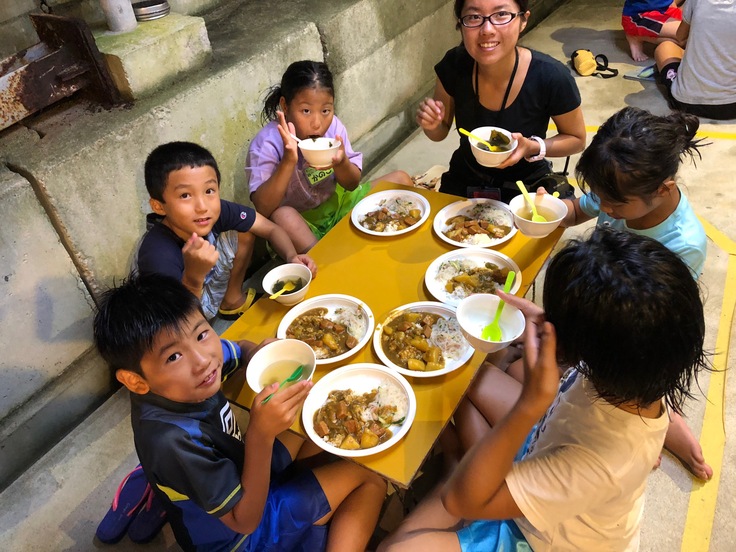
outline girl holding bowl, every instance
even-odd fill
[[[474,158],[468,138],[460,134],[460,146],[453,154],[448,172],[443,173],[441,188],[443,192],[469,197],[490,197],[507,201],[519,193],[515,180],[521,180],[531,189],[536,189],[535,182],[551,172],[551,165],[544,157],[565,157],[584,150],[586,135],[579,91],[568,69],[560,62],[547,55],[518,45],[518,40],[529,19],[528,0],[455,0],[454,11],[463,42],[449,51],[435,67],[437,78],[433,97],[422,100],[417,113],[417,122],[431,141],[442,141],[449,133],[455,118],[456,127],[471,130],[483,126],[493,126],[510,130],[518,145],[508,158],[495,168],[482,167]],[[546,134],[550,119],[556,124],[557,134],[548,138]]]

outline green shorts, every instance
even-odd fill
[[[317,239],[321,239],[330,230],[362,199],[367,195],[371,188],[370,183],[366,182],[361,184],[354,191],[348,191],[339,185],[336,186],[335,193],[331,196],[323,203],[313,209],[300,213]]]

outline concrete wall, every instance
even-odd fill
[[[222,197],[248,203],[244,158],[250,140],[260,128],[260,114],[266,89],[279,80],[288,63],[301,59],[327,60],[335,76],[337,112],[345,123],[356,148],[364,153],[367,170],[414,129],[416,102],[431,90],[434,80],[433,66],[459,39],[452,14],[452,2],[445,0],[285,0],[277,3],[254,0],[222,0],[204,16],[214,54],[203,68],[183,76],[141,101],[106,111],[80,97],[67,101],[0,133],[0,214],[6,222],[0,231],[0,317],[2,352],[0,359],[0,440],[0,489],[32,459],[58,439],[111,390],[113,382],[92,346],[90,330],[94,299],[98,293],[126,274],[132,249],[143,230],[148,200],[143,181],[143,160],[156,145],[173,140],[193,140],[209,148],[218,160],[223,177],[221,187]],[[53,5],[93,12],[97,5],[93,1],[54,0]],[[0,16],[12,19],[29,5],[23,0],[16,0]]]

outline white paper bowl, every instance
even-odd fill
[[[541,238],[547,236],[558,227],[567,213],[567,205],[561,200],[549,194],[544,194],[538,195],[533,192],[529,192],[538,210],[538,214],[545,216],[549,221],[542,223],[531,221],[531,208],[522,194],[515,197],[510,201],[509,206],[513,214],[515,225],[523,235],[534,238]]]
[[[464,336],[474,349],[486,353],[491,353],[506,347],[523,334],[525,326],[525,319],[520,310],[508,304],[505,305],[499,321],[502,332],[502,341],[490,341],[483,339],[481,335],[483,328],[492,322],[500,299],[496,294],[474,294],[462,300],[457,308],[457,318]]]
[[[508,137],[510,141],[510,145],[508,151],[498,152],[487,151],[478,147],[478,141],[472,137],[468,137],[471,146],[471,150],[477,162],[484,167],[496,167],[508,158],[518,145],[518,141],[512,138],[510,132],[502,128],[491,126],[478,127],[470,132],[486,141],[490,141],[491,132],[494,130],[503,134]]]
[[[299,381],[312,379],[316,365],[316,360],[314,352],[306,343],[293,339],[284,339],[269,343],[262,348],[253,356],[246,369],[246,380],[249,386],[254,392],[259,393],[263,388],[260,382],[261,377],[266,369],[278,361],[294,361],[294,367],[292,373],[301,363],[305,366]]]
[[[318,137],[320,138],[309,138],[301,140],[298,145],[305,159],[313,168],[320,169],[328,168],[332,166],[332,160],[339,148],[339,140],[335,138]]]
[[[310,270],[304,265],[296,263],[288,263],[276,267],[267,273],[262,280],[262,286],[266,294],[270,295],[276,292],[273,291],[276,282],[286,279],[294,279],[301,278],[305,283],[301,289],[288,293],[283,293],[274,300],[279,303],[288,306],[292,306],[303,300],[308,290],[312,276]]]

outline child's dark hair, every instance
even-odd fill
[[[334,97],[333,75],[325,63],[317,61],[304,60],[292,63],[283,74],[280,84],[275,85],[268,90],[267,95],[261,117],[263,125],[276,119],[279,106],[280,98],[283,96],[287,104],[291,102],[298,92],[305,89],[324,89]]]
[[[93,330],[95,343],[101,355],[113,371],[120,369],[128,370],[141,374],[141,360],[146,353],[151,351],[156,337],[163,331],[181,332],[184,321],[195,311],[202,312],[198,299],[179,281],[172,277],[155,274],[145,275],[132,275],[119,286],[103,293],[94,319]]]
[[[556,327],[559,360],[566,365],[575,365],[591,382],[600,396],[613,404],[633,403],[643,407],[663,398],[671,408],[679,412],[685,399],[691,397],[690,388],[693,379],[701,369],[709,367],[703,347],[705,331],[703,307],[697,284],[686,264],[676,255],[656,240],[632,233],[603,228],[597,229],[587,241],[573,240],[553,258],[546,272],[543,299],[546,318]]]
[[[218,184],[220,180],[220,172],[213,155],[205,148],[197,144],[189,142],[177,141],[167,143],[156,147],[148,156],[145,162],[144,171],[145,184],[150,197],[163,203],[163,195],[169,174],[173,171],[188,167],[196,168],[206,166],[212,167],[216,173]]]
[[[647,198],[656,192],[664,182],[675,177],[684,155],[688,154],[693,160],[696,153],[700,159],[699,147],[701,140],[694,140],[700,122],[696,116],[681,112],[674,112],[667,116],[658,116],[636,107],[626,107],[613,115],[603,124],[581,156],[576,166],[576,177],[582,189],[588,189],[604,200],[623,203],[627,195]]]
[[[460,29],[461,25],[459,21],[462,14],[462,10],[465,4],[465,0],[455,0],[454,7],[454,13],[457,20],[456,28]],[[524,13],[528,11],[529,4],[529,0],[515,0],[515,1],[519,7],[519,11]],[[483,14],[486,15],[491,15],[489,14]]]

